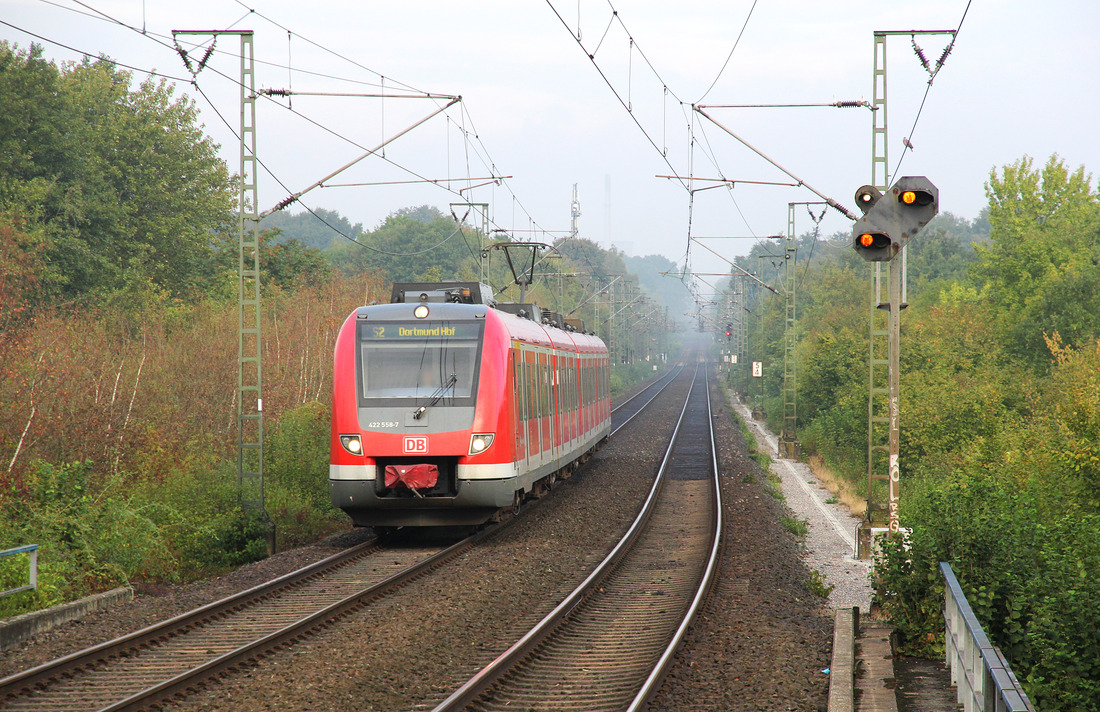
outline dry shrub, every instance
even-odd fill
[[[6,377],[0,388],[0,429],[6,468],[16,473],[30,461],[69,462],[92,460],[97,474],[124,472],[143,479],[162,479],[173,463],[186,462],[195,448],[230,458],[236,442],[237,305],[208,302],[195,306],[176,306],[148,310],[137,316],[64,306],[42,311],[26,331],[25,357],[6,366]],[[337,277],[292,294],[275,291],[265,297],[263,329],[265,415],[271,426],[288,410],[312,401],[327,402],[331,390],[333,345],[340,324],[365,296],[376,298],[384,292],[380,278]]]
[[[808,460],[809,467],[816,478],[823,482],[828,490],[836,496],[839,502],[843,504],[849,509],[851,516],[860,518],[865,514],[867,505],[866,497],[858,492],[851,482],[833,471],[826,465],[824,459],[818,455],[811,455]]]

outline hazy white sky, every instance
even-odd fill
[[[1100,5],[1092,0],[972,0],[929,0],[918,2],[787,0],[617,0],[480,0],[476,2],[340,0],[188,0],[0,0],[2,37],[24,47],[41,35],[47,57],[61,61],[78,59],[81,52],[107,55],[121,63],[182,78],[191,77],[172,45],[171,30],[254,29],[257,87],[303,92],[375,93],[408,90],[463,96],[462,102],[387,146],[385,159],[369,157],[329,183],[454,179],[451,192],[424,184],[329,187],[308,192],[302,204],[336,210],[371,229],[398,208],[428,203],[450,212],[452,202],[488,203],[493,227],[547,242],[569,230],[573,184],[578,184],[581,235],[635,254],[659,253],[682,263],[690,235],[750,237],[786,233],[790,202],[819,200],[808,188],[746,184],[696,192],[691,210],[687,185],[659,174],[791,183],[792,179],[729,135],[733,132],[807,184],[855,211],[854,190],[871,180],[872,113],[862,108],[709,108],[713,121],[692,110],[692,105],[816,104],[872,98],[873,31],[962,29],[912,129],[929,80],[907,35],[888,40],[889,162],[892,175],[908,136],[915,149],[904,156],[899,175],[927,175],[941,190],[941,209],[972,220],[986,203],[983,186],[991,170],[1030,154],[1040,164],[1056,152],[1071,166],[1100,171],[1100,133],[1097,129]],[[291,100],[261,101],[257,111],[258,157],[277,178],[262,174],[259,203],[265,209],[322,178],[443,106],[442,100],[298,95]],[[195,82],[209,100],[185,84],[233,170],[240,164],[234,131],[239,123],[238,39],[224,35]],[[729,271],[725,263],[697,244],[691,248],[691,266],[699,272]],[[748,252],[751,239],[701,241],[727,257]],[[916,38],[933,64],[951,38],[945,35]],[[820,226],[824,235],[850,228],[850,220],[830,209]],[[504,183],[457,191],[491,175],[510,176]],[[813,228],[805,207],[798,207],[796,231]]]

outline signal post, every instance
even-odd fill
[[[895,259],[904,249],[909,239],[917,234],[938,212],[938,189],[925,177],[906,176],[900,179],[884,194],[872,186],[863,186],[856,193],[856,201],[865,214],[853,227],[853,248],[867,261],[889,263],[888,303],[879,307],[888,309],[888,488],[887,527],[890,537],[900,530],[900,473],[898,460],[900,439],[900,312],[902,308],[902,261]],[[873,452],[868,450],[868,509],[858,531],[857,546],[859,558],[870,558],[874,512],[872,487],[875,480]]]

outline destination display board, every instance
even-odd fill
[[[480,337],[481,323],[475,322],[387,322],[381,323],[360,323],[359,328],[359,336],[362,341],[407,341],[431,339],[476,339]]]

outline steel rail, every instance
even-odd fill
[[[709,371],[705,374],[707,394],[707,414],[711,459],[711,472],[716,494],[714,502],[715,533],[706,567],[701,584],[684,618],[651,674],[646,680],[628,708],[628,712],[635,712],[652,699],[675,659],[675,655],[693,620],[702,606],[711,587],[718,568],[723,524],[721,492],[713,427],[713,413],[711,409]]]
[[[437,552],[419,562],[259,638],[136,692],[105,707],[96,707],[100,712],[142,709],[199,684],[215,674],[250,660],[255,659],[295,638],[299,638],[441,565],[464,552],[493,531],[484,530]],[[265,591],[251,597],[243,597],[239,594],[121,638],[56,661],[64,666],[44,665],[20,675],[17,683],[0,691],[0,698],[6,703],[25,694],[33,695],[35,690],[49,680],[57,680],[71,675],[81,667],[88,667],[112,657],[123,657],[156,641],[163,641],[190,627],[205,626],[212,616],[222,616],[248,608],[280,590],[271,584],[282,581],[284,590],[294,587],[297,582],[286,584],[287,579],[301,578],[301,570],[245,592]],[[344,565],[357,556],[344,552],[324,561],[343,558]],[[372,541],[349,550],[365,556]],[[244,598],[234,605],[231,601]],[[338,567],[328,566],[330,572]]]
[[[254,659],[288,642],[341,617],[394,589],[400,587],[434,569],[471,548],[475,543],[488,536],[493,531],[486,529],[462,540],[418,563],[298,620],[285,627],[111,705],[103,708],[97,712],[132,712],[164,699],[196,683],[249,660]]]
[[[170,636],[177,632],[272,595],[276,591],[285,589],[347,563],[356,558],[367,555],[380,548],[376,538],[302,568],[253,587],[136,631],[43,664],[0,680],[0,698],[88,664],[97,660],[113,657],[122,651],[138,647],[146,641]]]
[[[683,369],[683,363],[677,363],[669,372],[615,407],[612,412],[613,415],[632,404],[636,400],[644,395],[650,395],[634,412],[629,414],[622,422],[612,427],[609,437],[617,433],[645,409],[675,378]]]
[[[434,708],[432,712],[457,712],[472,704],[495,683],[536,650],[541,643],[551,637],[565,621],[609,576],[630,550],[648,523],[665,483],[670,461],[691,400],[690,389],[649,494],[639,513],[626,533],[602,562],[551,612],[516,642]],[[658,663],[644,682],[635,703],[651,695],[670,664],[675,650],[706,595],[716,570],[721,530],[721,508],[714,454],[713,429],[708,390],[706,394],[709,438],[715,491],[713,516],[718,515],[713,526],[709,558],[691,605]],[[692,390],[698,373],[692,379]]]

